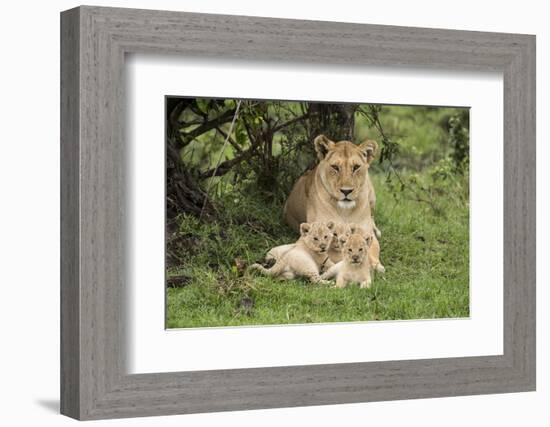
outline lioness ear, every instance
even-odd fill
[[[373,140],[366,139],[364,142],[359,145],[359,147],[363,153],[366,158],[368,164],[371,164],[376,154],[378,148],[378,144]]]
[[[330,230],[332,230],[333,229],[335,225],[333,221],[330,221],[326,223],[327,228]]]
[[[321,134],[314,139],[314,146],[319,160],[323,160],[326,155],[331,148],[336,144],[324,135]]]
[[[305,235],[310,231],[311,227],[309,223],[302,223],[300,226],[300,231],[301,235]]]

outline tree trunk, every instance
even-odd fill
[[[198,216],[203,215],[209,215],[213,213],[214,209],[208,198],[207,194],[202,190],[192,171],[185,167],[180,156],[180,151],[183,146],[179,133],[179,123],[178,119],[181,114],[193,101],[192,99],[168,99],[167,105],[167,109],[166,146],[166,209],[167,223],[172,224],[174,219],[180,214],[187,213]]]

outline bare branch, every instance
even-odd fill
[[[289,126],[297,122],[305,120],[309,118],[309,113],[304,114],[304,115],[296,117],[285,122],[277,126],[275,126],[272,130],[273,133],[280,131],[280,130]]]
[[[183,132],[182,134],[186,140],[190,140],[194,139],[199,136],[228,122],[230,122],[233,118],[235,113],[234,109],[226,111],[222,114],[214,119],[204,122],[200,125],[192,130],[188,132]]]
[[[220,153],[217,163],[214,169],[212,177],[213,176],[215,176],[220,165],[220,162],[224,152],[229,139],[229,137],[232,132],[238,116],[240,107],[241,105],[241,101],[239,100],[236,106],[236,107],[231,123],[230,128],[221,150]],[[203,212],[206,205],[206,199],[200,214],[199,218],[202,217]],[[208,188],[207,193],[209,193],[212,184],[210,183],[209,187]]]
[[[238,144],[233,137],[226,132],[220,127],[216,127],[216,130],[221,133],[224,137],[224,138],[228,138],[229,143],[230,143],[235,150],[240,153],[241,151],[242,153],[242,149]]]

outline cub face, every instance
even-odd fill
[[[333,233],[334,223],[331,221],[327,223],[318,222],[308,223],[302,223],[300,227],[300,231],[302,239],[307,247],[314,252],[322,254],[327,252],[331,244],[333,237]]]
[[[351,234],[345,244],[343,248],[343,254],[346,261],[352,265],[361,265],[367,259],[368,255],[367,253],[372,239],[366,239],[359,234]]]
[[[330,248],[336,251],[341,251],[348,238],[351,233],[350,225],[345,223],[339,223],[334,226],[333,231],[333,238],[332,243]]]

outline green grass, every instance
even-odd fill
[[[218,201],[219,215],[215,222],[200,221],[192,216],[181,216],[177,239],[183,261],[168,269],[168,276],[183,276],[187,278],[183,287],[167,289],[167,328],[366,321],[373,320],[469,317],[469,209],[467,203],[462,202],[451,192],[438,194],[437,202],[443,214],[437,214],[427,205],[402,196],[394,197],[381,175],[372,175],[377,194],[376,221],[382,232],[381,244],[381,259],[386,268],[386,274],[376,276],[371,289],[361,289],[357,286],[337,289],[321,285],[314,285],[302,280],[280,281],[250,273],[241,267],[262,259],[272,246],[295,241],[298,236],[282,222],[282,205],[269,204],[253,193],[238,198],[226,197]]]
[[[449,135],[446,127],[450,117],[458,115],[464,109],[439,107],[435,108],[401,106],[384,106],[379,120],[386,134],[391,136],[393,141],[399,144],[400,150],[399,154],[394,160],[395,166],[416,170],[421,170],[432,165],[439,160],[445,157],[449,149]],[[368,124],[364,117],[358,116],[356,123],[356,134],[358,142],[367,137],[380,139],[375,128]]]

